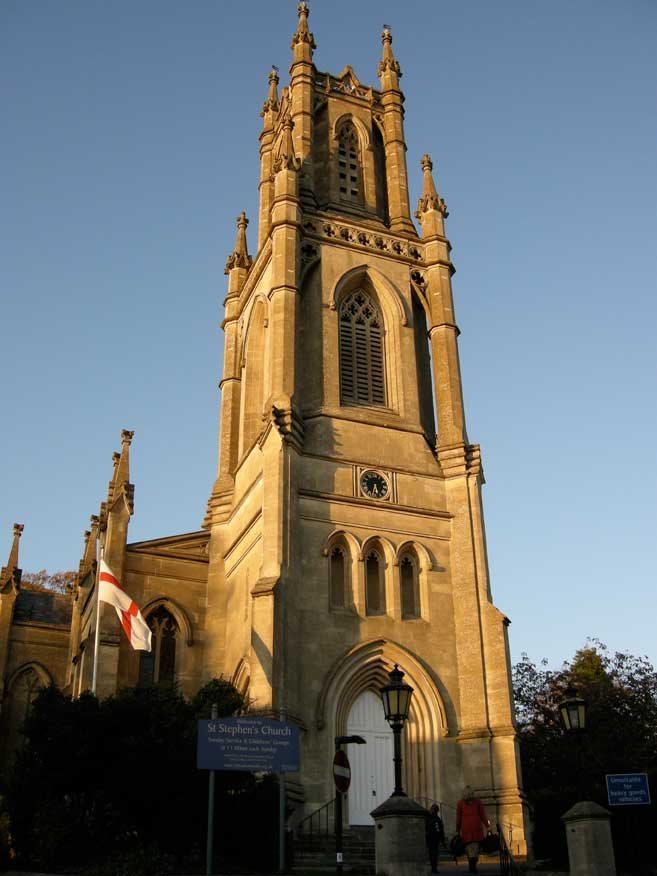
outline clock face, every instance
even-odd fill
[[[362,473],[360,480],[360,486],[363,494],[371,498],[378,499],[383,499],[389,494],[389,484],[385,477],[376,471],[369,470]]]

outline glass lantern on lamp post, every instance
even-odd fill
[[[404,674],[395,663],[394,669],[389,673],[389,683],[381,689],[381,693],[385,716],[394,733],[394,756],[395,786],[392,796],[406,796],[401,784],[401,734],[404,724],[408,718],[413,688],[403,681]]]
[[[564,698],[559,704],[560,717],[565,730],[572,731],[584,730],[586,726],[586,709],[587,705],[585,701],[577,696],[577,692],[574,687],[570,686],[566,689]]]

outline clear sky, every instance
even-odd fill
[[[593,636],[612,647],[657,659],[655,392],[657,129],[655,118],[657,11],[654,0],[475,0],[416,2],[317,0],[310,5],[318,69],[338,73],[349,63],[363,82],[375,84],[382,23],[392,26],[395,53],[402,66],[412,206],[420,193],[420,155],[431,153],[437,185],[451,212],[446,226],[453,246],[455,298],[470,441],[481,443],[487,483],[484,498],[494,602],[511,618],[511,649],[557,665]],[[259,116],[272,63],[286,84],[297,11],[294,0],[228,4],[222,0],[67,0],[36,3],[4,0],[0,9],[0,245],[2,368],[0,408],[0,563],[6,562],[14,520],[26,524],[20,552],[23,570],[77,568],[89,519],[104,498],[122,428],[135,429],[131,472],[136,491],[131,541],[199,529],[215,473],[222,338],[223,266],[235,240],[235,216],[247,210],[251,250],[256,237]]]

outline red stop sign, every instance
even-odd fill
[[[349,789],[351,778],[351,768],[346,753],[339,749],[335,754],[333,762],[333,770],[334,782],[337,790],[342,793],[346,793]]]

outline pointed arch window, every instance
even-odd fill
[[[330,602],[331,608],[344,608],[346,603],[347,567],[347,559],[343,546],[336,546],[331,550],[330,557]]]
[[[365,560],[366,610],[366,614],[371,615],[378,615],[386,612],[385,595],[384,564],[383,558],[377,550],[373,550],[368,553]]]
[[[359,144],[358,135],[353,124],[347,122],[341,129],[338,135],[338,170],[339,192],[341,200],[361,205],[363,204],[362,170],[359,155]]]
[[[417,561],[415,557],[407,554],[400,560],[400,593],[401,611],[402,619],[411,619],[420,617],[420,595],[418,565]]]
[[[361,288],[347,295],[340,306],[339,317],[341,400],[343,404],[371,405],[384,406],[386,402],[385,391],[383,342],[383,324],[380,311],[373,299]]]
[[[5,745],[7,756],[11,756],[20,749],[24,741],[22,730],[24,723],[29,716],[32,709],[32,705],[39,692],[45,685],[43,681],[33,667],[27,666],[16,675],[7,693],[3,707],[6,737]]]
[[[176,649],[179,636],[179,627],[174,617],[164,606],[159,606],[145,618],[152,633],[152,645],[151,652],[141,652],[140,662],[139,685],[146,686],[161,683],[172,683],[175,678],[175,671]]]

